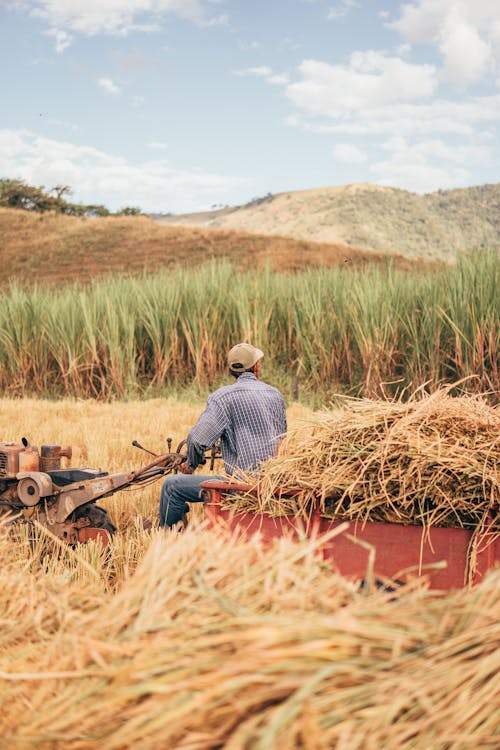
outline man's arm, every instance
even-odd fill
[[[227,422],[223,411],[218,404],[209,397],[206,407],[187,437],[187,465],[193,470],[205,461],[205,450],[214,444],[221,436],[225,430]]]

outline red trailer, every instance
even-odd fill
[[[349,522],[348,528],[344,522],[321,517],[318,507],[312,509],[310,516],[286,516],[280,517],[222,509],[221,498],[231,490],[251,492],[256,490],[249,485],[210,481],[203,484],[205,518],[211,527],[222,527],[243,535],[260,533],[265,542],[285,534],[318,537],[337,528],[345,527],[337,536],[329,533],[320,549],[324,559],[331,562],[332,568],[351,580],[363,580],[370,576],[383,583],[390,581],[406,582],[412,578],[424,575],[433,589],[453,589],[480,582],[488,570],[500,563],[500,539],[488,530],[477,538],[473,545],[473,532],[465,529],[415,526],[373,522]],[[280,493],[285,496],[296,494],[292,491]]]

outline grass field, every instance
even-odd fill
[[[54,290],[41,286],[30,290],[14,285],[4,292],[0,315],[0,392],[11,395],[71,395],[105,399],[154,395],[193,386],[204,392],[224,377],[226,352],[236,341],[251,340],[266,352],[264,376],[291,397],[293,377],[299,377],[302,395],[325,403],[338,392],[370,395],[457,381],[467,377],[470,390],[498,392],[500,385],[499,353],[500,349],[500,256],[493,251],[467,257],[446,270],[411,274],[391,268],[343,269],[317,269],[294,274],[275,273],[269,270],[239,271],[229,263],[212,263],[196,269],[183,269],[134,279],[116,278],[86,286],[70,285]]]

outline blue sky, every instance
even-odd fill
[[[500,0],[133,0],[0,0],[0,46],[3,71],[0,129],[0,176],[18,178],[49,188],[59,184],[71,185],[75,202],[102,203],[114,210],[131,205],[152,212],[181,212],[242,203],[264,194],[365,181],[421,192],[499,182],[500,50]]]

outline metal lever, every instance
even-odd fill
[[[133,446],[138,448],[144,451],[153,456],[157,457],[159,454],[152,452],[146,448],[141,445],[137,440],[133,440],[132,443]]]

